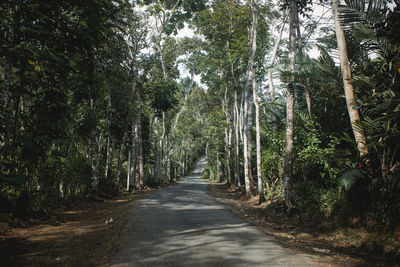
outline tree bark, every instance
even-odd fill
[[[161,181],[161,172],[160,168],[161,168],[160,158],[160,154],[159,139],[160,141],[159,134],[159,127],[158,118],[156,115],[154,118],[153,128],[154,126],[154,153],[155,161],[154,174],[154,178],[156,183],[160,183]]]
[[[94,129],[92,129],[90,140],[90,144],[91,166],[91,170],[92,190],[97,191],[99,181],[99,177],[98,164],[99,163],[98,156],[98,135],[99,135],[97,127],[97,121]],[[88,83],[89,87],[90,105],[92,112],[96,112],[97,105],[97,101],[95,91],[95,75],[96,71],[95,66],[95,60],[93,52],[93,48],[89,47],[87,50],[88,62],[89,67],[88,72]]]
[[[255,117],[256,123],[256,148],[257,170],[257,180],[258,186],[259,204],[263,203],[265,200],[264,194],[264,190],[262,178],[261,161],[261,147],[260,126],[260,118],[259,105],[257,97],[256,82],[254,69],[252,72],[253,88],[253,92],[255,107],[256,119]]]
[[[305,89],[305,95],[307,106],[308,112],[310,116],[312,115],[311,104],[311,94],[307,87]]]
[[[295,35],[297,18],[297,8],[295,0],[290,0],[289,5],[289,73],[287,91],[287,105],[286,110],[287,114],[286,137],[285,153],[284,162],[284,180],[285,200],[288,212],[290,212],[293,207],[294,190],[293,187],[293,168],[292,164],[293,158],[294,125],[294,83],[295,61],[296,37]]]
[[[359,112],[356,108],[356,103],[355,92],[351,80],[352,78],[350,66],[348,57],[347,48],[344,32],[340,23],[339,14],[339,0],[333,0],[333,11],[335,27],[336,38],[339,52],[340,64],[341,69],[347,107],[352,128],[356,143],[361,157],[364,157],[368,152],[366,144],[365,137],[363,131],[360,131],[359,127],[356,127],[356,122],[360,120]]]
[[[227,159],[228,171],[229,183],[232,184],[233,184],[234,181],[232,181],[232,171],[231,167],[232,155],[232,138],[233,128],[232,124],[230,124],[228,136],[228,152]]]
[[[135,122],[137,123],[132,123],[131,134],[131,159],[130,170],[128,170],[131,174],[131,180],[130,185],[136,187],[138,178],[137,172],[138,168],[137,169],[138,148],[138,144],[137,146],[138,140],[138,121]]]
[[[251,169],[251,147],[252,149],[251,140],[251,135],[253,123],[253,110],[252,112],[253,104],[253,91],[250,82],[251,76],[255,75],[254,70],[254,60],[257,47],[257,35],[258,13],[258,0],[249,0],[252,12],[252,23],[250,39],[249,52],[249,57],[247,69],[245,89],[245,109],[245,120],[244,143],[244,161],[245,183],[245,187],[246,195],[249,196],[251,195],[251,184],[253,184],[253,181]]]
[[[115,181],[116,185],[119,185],[120,177],[122,170],[123,157],[125,149],[125,144],[127,140],[128,136],[128,132],[125,128],[123,135],[120,146],[118,154],[117,168],[116,173]]]
[[[230,118],[229,120],[230,115],[228,111],[228,107],[227,90],[228,87],[226,85],[225,91],[223,105],[223,110],[225,114],[225,117],[226,123],[224,131],[225,131],[225,152],[226,160],[227,180],[228,184],[232,184],[231,165],[231,157],[230,130],[231,129],[230,124]]]
[[[142,125],[142,121],[141,114],[139,111],[138,124],[138,173],[139,177],[137,186],[141,189],[142,187],[143,189],[144,181],[144,167],[143,148],[143,144]]]
[[[279,46],[282,36],[285,24],[286,24],[287,16],[285,11],[283,15],[284,18],[280,27],[278,37],[274,46],[274,47],[270,63],[270,69],[269,67],[268,72],[269,90],[271,99],[273,100],[275,96],[275,91],[273,81],[272,67],[275,65],[275,62]]]
[[[137,62],[136,58],[138,51],[138,42],[133,45],[135,46],[135,50],[131,54],[132,59],[131,66],[131,70],[133,75],[132,77],[131,90],[129,96],[128,107],[128,111],[125,118],[125,124],[123,128],[123,136],[122,138],[118,156],[117,170],[116,175],[116,181],[117,185],[119,184],[120,176],[122,169],[122,164],[125,146],[125,144],[128,138],[128,128],[130,119],[132,115],[133,105],[133,100],[136,93],[137,77]],[[134,124],[134,122],[130,122],[133,124]]]
[[[298,50],[300,57],[301,61],[303,61],[303,46],[301,34],[299,19],[298,14],[296,17],[296,28],[297,30],[296,39],[298,46]],[[307,82],[306,85],[304,88],[305,97],[306,101],[307,109],[310,116],[312,115],[311,108],[311,94],[307,86]]]
[[[106,157],[105,176],[106,180],[110,179],[112,174],[112,167],[113,149],[112,138],[110,129],[111,119],[111,91],[109,91],[107,99],[107,105],[106,126]]]
[[[237,93],[235,90],[234,97],[234,125],[234,140],[235,144],[234,155],[234,164],[235,180],[236,186],[240,187],[241,186],[240,173],[240,161],[239,157],[240,153],[240,145],[239,126],[240,126],[239,119],[239,112],[237,100]]]
[[[168,144],[167,143],[166,129],[165,122],[165,112],[162,112],[162,134],[160,140],[160,156],[159,154],[160,160],[160,171],[161,175],[162,183],[165,183],[167,180],[167,176],[166,172],[167,170],[168,154],[165,153],[166,148]]]

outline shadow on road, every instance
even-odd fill
[[[312,265],[311,261],[306,257],[289,253],[278,244],[275,239],[267,235],[235,216],[207,194],[208,188],[207,182],[199,180],[205,163],[204,157],[198,163],[192,176],[186,178],[184,182],[157,192],[137,202],[133,207],[132,214],[126,227],[121,233],[119,245],[119,249],[112,262],[112,266],[249,266],[308,266]]]

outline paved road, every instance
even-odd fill
[[[119,242],[119,249],[112,261],[111,266],[247,266],[313,266],[312,260],[306,256],[293,254],[284,249],[274,238],[267,235],[253,226],[237,217],[207,194],[209,184],[199,179],[206,160],[202,159],[198,162],[196,170],[192,176],[187,178],[184,182],[158,191],[135,203],[126,229],[122,232]]]

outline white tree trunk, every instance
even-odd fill
[[[242,186],[241,185],[240,174],[240,157],[239,159],[240,153],[240,142],[239,129],[240,125],[239,120],[239,112],[237,100],[237,93],[235,90],[234,99],[234,140],[235,144],[234,153],[234,158],[235,182],[238,187]]]
[[[269,67],[268,72],[269,90],[271,99],[273,100],[275,96],[275,92],[273,80],[272,68],[275,64],[275,62],[279,46],[282,36],[285,24],[286,24],[287,16],[285,11],[283,15],[283,20],[281,24],[277,40],[276,40],[271,58],[270,65],[270,69]]]
[[[137,184],[140,189],[143,187],[144,183],[144,166],[143,147],[143,143],[142,128],[141,113],[139,113],[138,123],[138,174],[139,178],[138,180],[138,184]]]
[[[131,134],[131,149],[130,154],[131,152],[130,164],[130,168],[128,168],[129,172],[130,172],[131,180],[130,185],[136,187],[137,183],[137,173],[138,167],[137,169],[138,147],[138,121],[135,122],[137,123],[132,123]]]
[[[225,152],[226,160],[227,180],[228,184],[232,184],[231,165],[231,146],[230,141],[231,143],[230,132],[231,127],[230,122],[230,116],[228,106],[227,90],[228,90],[226,85],[225,91],[223,105],[223,109],[225,116],[226,125],[224,130],[225,132]]]
[[[120,146],[118,154],[117,168],[116,172],[116,176],[115,180],[117,185],[119,184],[120,178],[120,177],[122,170],[123,157],[125,149],[125,144],[127,140],[128,136],[128,133],[126,129],[125,128],[123,135]]]
[[[296,35],[295,37],[297,15],[297,11],[296,0],[290,0],[289,7],[289,73],[287,91],[287,113],[286,136],[285,154],[284,161],[284,179],[285,201],[289,213],[293,207],[293,199],[294,195],[293,188],[293,165],[292,167],[293,159],[293,152],[294,130],[294,83],[295,61]]]
[[[110,129],[111,119],[111,92],[109,91],[107,99],[107,105],[106,126],[106,157],[105,176],[106,180],[110,179],[111,178],[112,168],[112,159],[113,155],[112,138]]]
[[[253,104],[253,91],[250,85],[250,79],[255,79],[254,60],[257,47],[257,35],[258,13],[258,0],[249,0],[252,12],[252,24],[250,36],[249,57],[246,76],[245,93],[245,105],[244,109],[245,113],[245,117],[244,144],[244,162],[245,184],[246,195],[251,196],[251,185],[253,181],[251,170],[251,135],[253,123],[253,117],[252,112]],[[250,77],[254,75],[254,78]]]
[[[333,0],[333,11],[335,27],[336,38],[339,52],[340,62],[341,69],[344,87],[346,103],[352,128],[354,134],[358,149],[362,158],[364,156],[368,153],[364,133],[356,127],[356,122],[361,120],[358,111],[355,107],[356,107],[356,102],[354,89],[351,80],[352,78],[350,66],[349,62],[345,37],[339,18],[339,0]]]
[[[253,69],[252,74],[253,86],[253,92],[255,107],[256,119],[255,117],[256,123],[256,148],[257,170],[257,178],[258,188],[259,202],[260,204],[265,201],[264,194],[264,190],[262,178],[261,161],[261,147],[260,126],[260,120],[259,103],[257,97],[257,92],[255,74]]]
[[[154,174],[154,179],[156,183],[160,183],[161,181],[161,169],[160,171],[161,165],[160,158],[160,154],[159,139],[160,141],[159,132],[159,127],[158,118],[156,115],[154,118],[153,128],[154,130],[154,155],[155,159]]]

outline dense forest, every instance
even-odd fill
[[[358,217],[361,224],[371,223],[376,231],[393,231],[400,220],[400,34],[400,1],[366,0],[325,1],[295,0],[282,1],[238,0],[84,0],[56,1],[34,0],[1,0],[0,5],[0,87],[0,184],[1,212],[14,212],[16,216],[27,216],[42,206],[98,195],[116,195],[125,190],[135,191],[147,186],[167,184],[188,174],[193,163],[202,155],[207,155],[208,164],[203,175],[241,189],[249,197],[258,197],[260,203],[266,200],[283,203],[288,213],[295,211],[317,213],[339,224],[347,224],[349,217]]]

